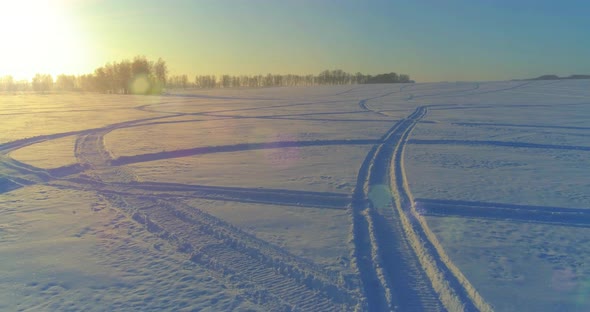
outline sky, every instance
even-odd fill
[[[590,74],[590,1],[500,0],[157,0],[0,0],[0,76],[10,74],[20,79],[32,77],[36,72],[55,74],[61,73],[76,74],[88,73],[108,62],[144,55],[151,59],[164,58],[172,74],[187,74],[191,77],[198,74],[316,74],[325,69],[341,69],[347,72],[373,74],[390,72],[405,73],[418,82],[449,81],[481,81],[536,77],[543,74]]]

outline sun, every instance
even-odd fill
[[[88,53],[85,48],[85,40],[74,20],[67,12],[67,2],[58,0],[20,0],[18,1],[2,1],[2,8],[0,12],[0,41],[2,42],[0,50],[0,76],[11,75],[18,79],[29,79],[36,73],[43,73],[55,76],[61,73],[77,73],[85,67],[85,59],[88,59]]]

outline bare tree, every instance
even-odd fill
[[[16,91],[16,84],[13,77],[9,75],[0,78],[0,91],[3,91],[12,92]]]
[[[74,75],[70,75],[60,74],[62,75],[58,75],[55,82],[55,86],[57,90],[62,91],[73,91],[77,89],[76,82],[76,78]]]
[[[128,60],[122,60],[121,62],[115,65],[116,71],[115,83],[120,91],[121,89],[124,94],[129,94],[130,84],[132,80],[133,76],[132,69],[132,63]]]
[[[33,77],[32,82],[32,86],[34,91],[44,93],[51,90],[53,86],[53,79],[51,75],[47,74],[40,74],[38,73]]]
[[[56,87],[60,90],[72,90],[91,91],[107,93],[124,93],[160,94],[165,87],[186,89],[191,86],[205,88],[258,87],[291,86],[333,85],[375,83],[386,83],[413,82],[407,74],[398,75],[395,72],[373,76],[360,73],[351,74],[339,69],[321,71],[318,75],[271,74],[263,75],[222,75],[219,79],[214,75],[198,75],[194,77],[194,82],[188,80],[188,75],[180,75],[168,76],[168,68],[166,63],[161,57],[155,62],[149,60],[144,56],[135,56],[132,61],[124,60],[118,62],[108,63],[98,68],[91,74],[76,76],[61,75],[57,77]],[[32,86],[34,90],[44,92],[52,89],[53,81],[51,77],[38,74],[33,80]],[[0,91],[10,89],[27,89],[27,83],[23,84],[17,83],[15,87],[8,87],[14,83],[6,77],[0,80]]]
[[[161,91],[167,83],[168,70],[166,62],[161,58],[160,58],[153,64],[154,73],[156,80],[157,84],[156,88],[155,88],[157,92],[161,92]]]

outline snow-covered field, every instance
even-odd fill
[[[0,95],[0,311],[38,311],[389,311],[590,311],[590,163],[590,80],[560,81],[409,84],[185,91],[163,97],[84,94]]]

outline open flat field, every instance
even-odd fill
[[[0,310],[5,311],[391,311],[590,311],[590,80],[561,80],[470,83],[390,84],[344,86],[170,91],[166,96],[105,95],[88,93],[0,95]]]

